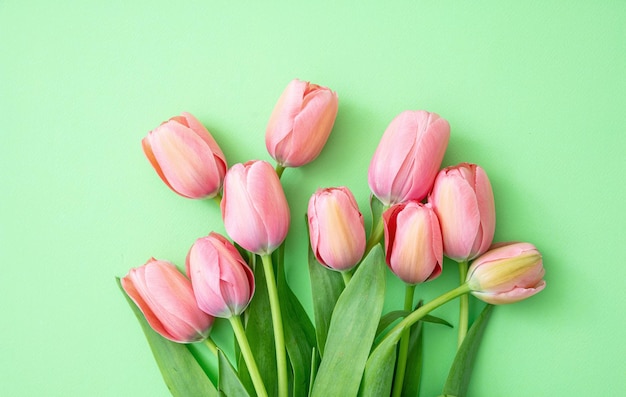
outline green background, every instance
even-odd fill
[[[252,2],[158,1],[4,1],[0,1],[0,294],[0,395],[10,396],[169,396],[139,326],[113,280],[153,256],[182,265],[191,242],[212,230],[224,231],[214,202],[185,200],[167,189],[145,159],[139,143],[146,133],[167,118],[188,110],[209,128],[232,164],[254,158],[271,160],[264,147],[264,130],[274,103],[288,82],[297,77],[336,89],[341,100],[335,127],[323,153],[313,164],[285,172],[284,181],[293,216],[288,245],[288,280],[310,311],[310,290],[305,265],[307,241],[302,219],[309,196],[318,187],[345,185],[353,190],[367,219],[367,166],[386,125],[404,109],[427,109],[449,120],[453,132],[443,165],[467,161],[481,164],[491,177],[497,204],[497,241],[518,240],[534,242],[544,255],[547,289],[527,301],[495,309],[481,348],[470,387],[470,396],[495,397],[620,395],[626,391],[624,224],[624,185],[626,137],[626,1],[453,2],[449,1],[345,2]],[[453,355],[456,331],[431,325],[426,328],[426,372],[422,388],[424,397],[439,394]],[[446,262],[443,276],[419,288],[416,295],[428,299],[456,285],[456,265]],[[401,306],[402,287],[390,277],[388,310]],[[456,304],[449,304],[434,313],[456,323]],[[217,324],[216,339],[228,342],[225,324]],[[473,304],[473,317],[482,305]]]

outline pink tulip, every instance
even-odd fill
[[[192,283],[194,293],[200,309],[214,317],[228,318],[242,313],[248,305],[254,293],[255,288],[253,272],[234,246],[226,238],[216,233],[211,233],[206,237],[197,239],[189,251],[186,262],[186,271]]]
[[[495,304],[503,304],[516,302],[529,297],[543,290],[546,284],[543,278],[545,272],[542,261],[542,257],[534,245],[527,243],[506,243],[494,245],[491,250],[476,259],[470,266],[466,280],[473,294],[478,298],[488,303]]]
[[[495,208],[493,192],[487,175],[481,167],[474,164],[463,163],[456,166],[446,168],[440,171],[435,181],[429,200],[438,216],[441,226],[443,237],[444,254],[458,262],[472,260],[488,250],[493,240],[495,229]]]
[[[308,219],[311,247],[318,261],[322,264],[330,268],[341,271],[348,270],[359,262],[365,250],[366,240],[363,217],[353,195],[349,189],[345,187],[320,189],[311,197],[308,206]]]
[[[172,118],[150,132],[142,141],[143,151],[160,177],[172,190],[182,196],[193,199],[210,198],[218,194],[221,188],[223,179],[227,169],[227,165],[225,157],[218,145],[205,127],[189,113],[182,113],[182,115]]]
[[[175,342],[188,343],[204,340],[208,335],[214,319],[199,309],[195,299],[190,281],[169,262],[156,260],[153,258],[141,267],[131,269],[127,275],[120,280],[124,290],[140,309],[148,322],[155,331],[164,337]]]
[[[266,132],[266,146],[269,153],[282,167],[296,167],[304,165],[314,160],[321,152],[331,132],[338,109],[338,98],[336,93],[327,88],[295,79],[290,82],[282,94],[274,108],[269,121]]]
[[[376,197],[385,205],[390,205],[410,200],[415,200],[419,201],[426,197],[432,186],[435,177],[438,171],[447,146],[450,134],[450,128],[448,122],[436,114],[423,111],[403,111],[388,126],[379,144],[371,161],[368,174],[368,180],[370,188]]]
[[[233,240],[248,251],[261,255],[269,254],[279,246],[285,238],[289,227],[290,217],[288,204],[279,179],[274,169],[267,161],[250,161],[244,164],[236,164],[226,173],[221,209],[226,231]]]
[[[387,264],[394,273],[407,284],[415,284],[431,280],[439,276],[442,270],[443,257],[442,240],[439,223],[435,213],[428,204],[423,204],[416,201],[410,201],[394,205],[383,213],[386,257]]]

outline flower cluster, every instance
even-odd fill
[[[141,311],[152,328],[163,337],[177,343],[207,342],[214,352],[220,351],[208,335],[216,316],[230,321],[251,381],[240,380],[250,394],[288,396],[297,363],[286,356],[284,329],[293,325],[283,324],[285,299],[279,299],[280,280],[272,255],[286,238],[290,223],[290,209],[280,179],[285,168],[302,166],[314,160],[321,152],[331,132],[338,109],[338,95],[328,88],[294,79],[282,93],[269,119],[265,138],[267,150],[276,163],[276,168],[266,161],[254,160],[229,166],[222,150],[206,128],[189,112],[172,118],[149,133],[142,141],[144,153],[163,182],[178,195],[194,199],[214,198],[219,202],[225,229],[232,241],[215,232],[197,239],[188,251],[184,274],[168,261],[151,259],[121,279],[121,286]],[[467,292],[490,304],[512,303],[536,294],[546,286],[541,254],[531,243],[493,243],[496,222],[494,196],[485,170],[476,164],[463,163],[440,170],[450,136],[450,123],[435,113],[420,110],[403,112],[393,119],[384,133],[369,165],[368,180],[371,191],[382,207],[380,219],[372,219],[373,227],[368,237],[363,216],[352,192],[346,186],[319,188],[308,202],[307,218],[312,256],[328,273],[327,277],[341,276],[346,295],[351,283],[361,283],[356,275],[383,242],[386,266],[406,284],[405,319],[398,324],[397,342],[392,329],[383,339],[399,344],[398,357],[393,364],[396,374],[375,393],[401,395],[407,356],[407,340],[410,327],[429,311],[460,295],[459,345],[467,332]],[[255,284],[257,258],[261,259],[269,302],[276,357],[276,391],[267,387],[268,380],[258,368],[241,318],[260,285]],[[413,296],[416,285],[434,279],[442,273],[444,255],[460,264],[460,287],[416,311]],[[363,366],[357,374],[356,389],[365,387],[369,366],[375,367],[374,352],[367,360],[373,338],[365,348]],[[308,387],[314,395],[342,389],[327,389],[322,370],[317,378],[308,377]],[[323,352],[323,339],[315,342],[311,360],[333,360],[333,352]],[[345,357],[339,367],[355,367]],[[332,338],[332,328],[323,330]],[[312,374],[317,368],[306,368]]]

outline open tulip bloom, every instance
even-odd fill
[[[310,197],[306,216],[309,237],[308,274],[311,284],[313,313],[308,313],[300,302],[301,292],[292,290],[284,274],[305,271],[301,263],[285,262],[285,242],[289,229],[303,224],[291,225],[291,209],[280,179],[285,168],[303,166],[318,157],[330,135],[338,109],[338,94],[325,87],[296,79],[288,83],[269,118],[265,137],[267,153],[276,161],[275,166],[259,159],[233,165],[230,169],[217,142],[199,120],[188,113],[173,117],[150,132],[142,141],[143,150],[155,171],[170,189],[187,199],[216,198],[227,235],[212,232],[197,239],[187,250],[186,275],[168,261],[152,259],[117,281],[141,324],[164,378],[174,396],[288,397],[419,396],[420,367],[437,358],[425,356],[422,364],[422,322],[458,328],[457,353],[441,395],[465,397],[473,363],[472,358],[493,305],[519,302],[545,289],[543,259],[535,246],[525,242],[491,244],[495,234],[495,208],[492,188],[484,168],[468,162],[439,170],[450,136],[450,124],[437,114],[421,110],[402,111],[387,127],[371,160],[367,176],[371,192],[371,229],[368,234],[357,199],[347,187],[321,187]],[[461,284],[428,302],[415,298],[425,289],[438,288],[444,255],[460,263]],[[233,350],[228,344],[217,344],[210,335],[211,329],[225,326],[214,318],[227,318],[238,346]],[[461,304],[456,325],[429,313],[459,296]],[[406,285],[404,302],[390,302],[385,290],[389,271]],[[470,327],[467,314],[470,298],[486,307]],[[203,343],[211,354],[194,353],[180,344]],[[383,313],[384,306],[396,309]]]

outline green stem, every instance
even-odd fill
[[[365,257],[370,252],[372,248],[378,244],[383,238],[384,232],[384,225],[382,217],[378,219],[378,220],[368,240],[367,239],[366,247],[364,255]]]
[[[261,255],[266,280],[270,304],[275,342],[277,364],[278,386],[278,397],[288,397],[288,391],[287,361],[282,318],[274,272],[272,262],[271,255]]]
[[[286,167],[284,167],[279,164],[277,164],[275,168],[275,170],[279,178],[280,179]]]
[[[469,295],[464,295],[460,297],[459,323],[458,328],[458,342],[457,347],[460,347],[466,335],[469,326],[469,322],[468,318],[469,314]],[[466,261],[462,261],[458,263],[459,267],[460,285],[464,283],[467,275],[468,268],[468,264]]]
[[[236,315],[229,318],[232,327],[236,338],[240,347],[241,352],[249,372],[250,376],[258,397],[268,397],[268,394],[265,388],[247,338],[245,332],[241,319],[239,315]]]
[[[406,366],[410,337],[410,327],[407,327],[403,332],[401,337],[398,354],[396,369],[393,385],[393,390],[392,397],[400,397],[402,393],[404,377],[405,376]],[[404,310],[407,311],[411,311],[413,307],[414,294],[416,285],[406,285],[405,293]]]
[[[453,299],[469,292],[470,290],[469,286],[465,283],[456,288],[445,293],[436,298],[414,311],[406,317],[391,330],[387,334],[379,343],[379,345],[387,338],[401,329],[404,329],[411,326],[422,318],[431,311]]]
[[[207,346],[213,355],[217,357],[218,355],[218,348],[214,341],[209,337],[208,338],[204,340],[205,345]]]

